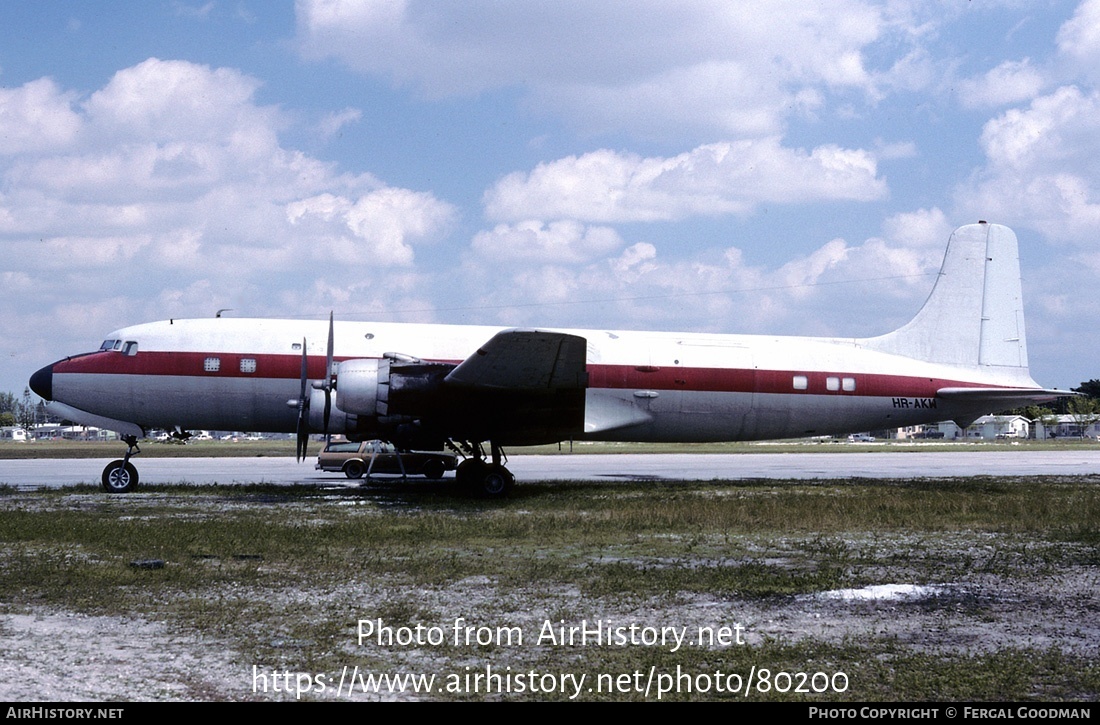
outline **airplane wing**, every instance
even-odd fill
[[[585,396],[588,380],[586,367],[587,341],[583,337],[555,332],[513,329],[500,332],[447,374],[443,381],[452,398],[451,418],[441,422],[452,438],[472,440],[492,440],[511,445],[525,445],[558,441],[581,434],[584,430]]]
[[[586,358],[587,341],[583,337],[555,332],[513,329],[500,332],[448,374],[444,380],[451,385],[528,392],[584,389],[587,385]]]

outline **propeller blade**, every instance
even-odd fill
[[[303,337],[302,346],[300,394],[298,400],[298,416],[296,434],[296,440],[297,462],[301,462],[305,458],[308,442],[307,398],[308,376],[308,366],[306,340]]]
[[[331,380],[333,373],[334,341],[334,321],[333,314],[330,310],[330,322],[328,332],[326,366],[326,374],[331,384]]]
[[[334,331],[333,313],[330,310],[330,321],[328,333],[326,361],[326,376],[324,388],[325,394],[325,404],[323,414],[323,421],[324,429],[327,433],[329,425],[331,411],[333,383]]]
[[[300,373],[300,385],[299,410],[302,410],[305,405],[308,379],[308,364],[307,355],[306,338],[303,337]]]
[[[297,455],[296,460],[300,463],[306,456],[309,432],[307,427],[302,418],[299,418],[297,429]]]

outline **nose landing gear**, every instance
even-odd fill
[[[123,441],[127,443],[128,449],[123,459],[114,460],[105,467],[102,474],[101,481],[103,490],[109,493],[126,493],[132,491],[137,487],[139,480],[137,469],[130,461],[131,456],[140,453],[135,435],[124,436]]]

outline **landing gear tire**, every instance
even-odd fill
[[[356,461],[352,461],[347,463],[344,469],[344,472],[347,478],[352,479],[358,479],[362,477],[365,472],[365,468],[362,462]]]
[[[476,485],[483,479],[488,467],[483,461],[473,458],[467,458],[460,463],[456,469],[456,480],[459,485],[472,488]]]
[[[139,478],[136,468],[130,462],[120,459],[111,462],[104,468],[101,479],[102,489],[109,493],[127,493],[132,491],[138,486]]]
[[[460,485],[486,497],[497,498],[506,496],[511,490],[515,482],[515,476],[502,464],[493,464],[481,459],[473,458],[467,458],[459,464],[456,470],[456,482]]]
[[[441,461],[435,459],[431,459],[426,461],[421,470],[422,475],[429,479],[440,479],[443,477],[445,468]]]
[[[514,475],[506,468],[502,465],[495,465],[493,466],[488,466],[482,478],[481,485],[481,493],[488,497],[495,498],[506,496],[512,488],[515,482]]]

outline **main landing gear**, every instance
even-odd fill
[[[128,493],[137,487],[139,480],[137,469],[130,461],[131,457],[139,453],[136,436],[130,435],[122,439],[128,445],[128,449],[123,459],[114,460],[104,468],[101,479],[102,488],[109,493]]]
[[[469,456],[459,464],[456,470],[456,479],[459,484],[478,491],[485,496],[495,498],[506,496],[515,484],[515,477],[505,466],[503,462],[506,458],[501,448],[496,443],[490,443],[491,459],[487,461],[482,444],[465,444],[465,451]]]

